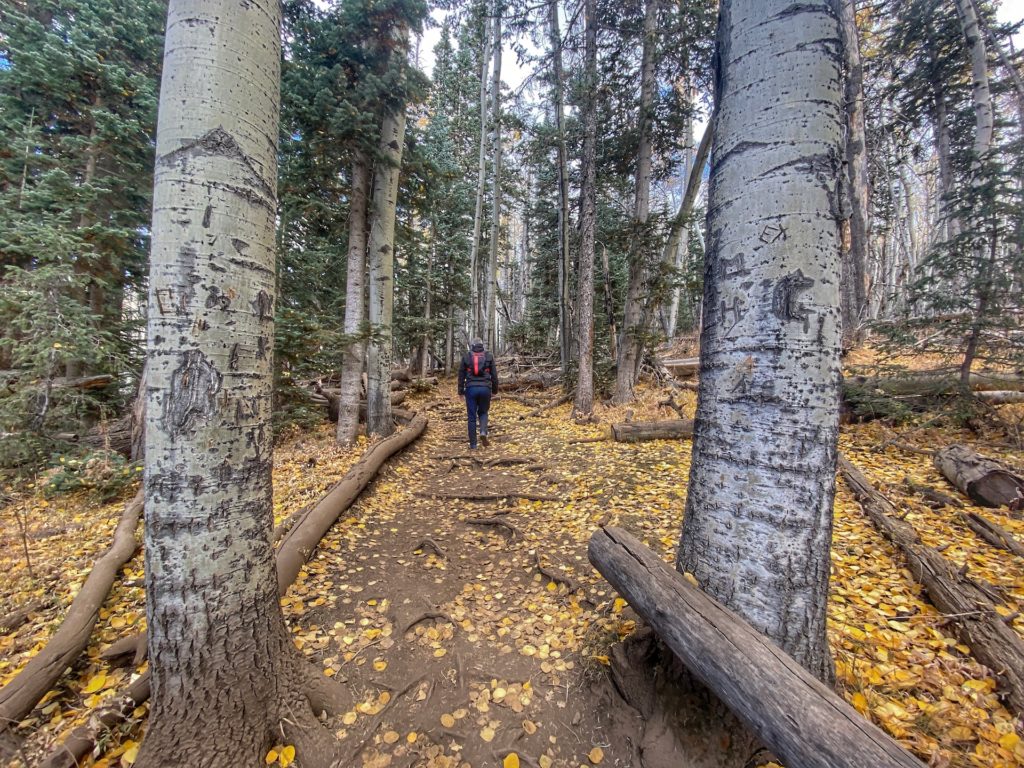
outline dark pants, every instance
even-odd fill
[[[479,428],[481,434],[488,435],[488,414],[491,397],[491,391],[489,387],[471,386],[466,388],[466,398],[468,425],[468,433],[470,445],[474,449],[477,445],[477,421],[479,416]]]

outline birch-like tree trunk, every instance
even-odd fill
[[[629,259],[629,277],[617,366],[613,402],[624,403],[633,400],[633,388],[647,330],[648,302],[647,292],[649,279],[646,253],[648,237],[647,226],[649,213],[652,143],[653,108],[655,92],[655,49],[659,0],[646,0],[643,30],[643,43],[639,113],[639,136],[635,177],[635,195]]]
[[[431,335],[430,331],[432,292],[432,272],[436,249],[436,228],[432,223],[431,228],[431,243],[426,267],[425,282],[424,317],[425,324],[421,344],[421,376],[426,377],[429,371],[429,365],[431,346]]]
[[[141,767],[260,765],[271,743],[284,737],[297,746],[303,765],[324,766],[334,760],[333,739],[321,728],[303,692],[320,677],[296,652],[281,613],[272,547],[271,429],[276,197],[280,48],[280,6],[276,0],[170,0],[157,136],[148,314],[147,389],[145,444],[145,542],[148,639],[152,690],[150,724],[136,764]]]
[[[481,332],[483,315],[480,298],[480,254],[487,161],[487,134],[488,75],[491,62],[491,33],[492,29],[490,15],[485,13],[480,73],[480,93],[479,102],[480,128],[477,183],[470,257],[470,299],[469,336],[473,337]]]
[[[340,379],[339,408],[336,436],[339,445],[352,445],[357,438],[360,394],[366,346],[364,323],[366,319],[365,302],[366,255],[367,249],[367,207],[371,178],[371,165],[367,154],[361,150],[356,152],[352,165],[352,188],[350,200],[344,331],[347,341],[343,354]]]
[[[368,245],[369,320],[370,334],[367,351],[367,433],[388,436],[394,431],[390,393],[390,383],[393,354],[394,250],[398,187],[404,144],[406,118],[404,102],[386,114],[382,124],[379,157],[374,175],[372,207]],[[405,58],[408,44],[408,29],[402,28],[392,56]]]
[[[582,116],[583,128],[582,183],[581,190],[579,273],[577,301],[578,315],[578,372],[574,408],[575,415],[586,418],[592,414],[594,393],[593,372],[594,319],[593,306],[596,211],[596,178],[597,104],[596,88],[597,82],[597,33],[596,0],[584,0],[584,18],[585,30],[584,59],[585,97]]]
[[[692,573],[707,592],[732,608],[819,678],[829,679],[832,667],[825,633],[840,388],[840,259],[838,198],[842,181],[842,129],[841,38],[838,17],[829,0],[793,4],[786,0],[733,0],[721,4],[716,61],[716,118],[708,210],[708,239],[699,391],[689,488],[677,568]]]
[[[844,233],[843,242],[841,287],[842,291],[842,322],[844,346],[848,348],[856,345],[860,338],[859,327],[867,312],[866,279],[870,219],[869,204],[869,180],[865,125],[863,81],[864,77],[856,19],[855,0],[837,0],[842,34],[844,69],[845,99],[847,198],[849,205],[849,217],[844,227],[848,227],[848,233]]]
[[[497,339],[496,326],[496,299],[498,283],[498,257],[502,195],[501,171],[502,167],[502,145],[500,112],[501,108],[500,90],[502,58],[502,21],[501,16],[503,9],[501,0],[495,0],[493,7],[493,26],[494,32],[492,80],[491,84],[492,108],[491,121],[493,134],[492,141],[492,215],[489,245],[490,249],[486,293],[486,315],[483,334],[489,349],[496,350]]]
[[[556,143],[559,196],[558,227],[559,258],[557,276],[558,281],[559,337],[560,362],[563,375],[567,374],[573,348],[572,331],[572,319],[569,277],[571,273],[568,163],[565,130],[563,50],[559,19],[559,0],[550,0],[548,22],[552,61],[552,84],[556,134]]]

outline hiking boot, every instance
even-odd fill
[[[489,447],[489,440],[487,434],[480,434],[480,441],[483,447]]]

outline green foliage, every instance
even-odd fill
[[[137,462],[131,462],[118,452],[101,450],[87,453],[81,456],[71,454],[57,456],[53,462],[52,469],[45,475],[44,491],[50,496],[82,490],[89,491],[105,503],[122,495],[126,489],[139,481],[142,475],[142,465]]]

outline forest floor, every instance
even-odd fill
[[[354,697],[352,709],[329,723],[357,766],[635,766],[645,723],[617,694],[608,677],[610,647],[635,629],[632,612],[588,563],[588,537],[602,523],[620,524],[671,561],[677,543],[689,471],[690,441],[572,442],[601,436],[626,410],[598,407],[601,424],[580,426],[570,421],[568,404],[521,420],[534,408],[505,397],[493,401],[491,447],[468,452],[463,408],[450,381],[439,392],[413,398],[412,409],[433,401],[427,433],[389,464],[321,542],[321,547],[282,602],[296,645],[328,675],[345,682]],[[994,677],[955,639],[947,620],[931,606],[899,556],[872,526],[846,487],[838,481],[829,628],[841,695],[932,766],[1024,766],[1023,726],[1000,702]],[[93,503],[81,494],[48,497],[26,488],[0,519],[0,614],[38,600],[32,620],[0,638],[0,685],[6,682],[50,637],[97,555],[107,548],[122,505]],[[840,449],[896,503],[927,543],[989,582],[1005,597],[1000,613],[1024,610],[1024,560],[988,546],[947,511],[931,509],[905,489],[904,476],[955,495],[925,455],[906,449],[964,442],[1019,469],[1024,455],[949,428],[888,428],[876,423],[843,427]],[[21,727],[28,735],[20,765],[32,764],[140,671],[110,667],[99,652],[145,624],[142,555],[137,554],[108,598],[87,651]],[[328,425],[284,439],[274,458],[275,515],[279,520],[321,497],[362,453],[335,449]],[[141,706],[129,726],[108,738],[84,766],[130,766],[145,727],[147,706]],[[636,419],[673,417],[656,403],[664,393],[647,389],[630,409]],[[1024,522],[987,509],[984,515],[1024,538]],[[14,508],[24,515],[34,576],[28,573]],[[680,764],[668,750],[648,756],[647,765]],[[283,748],[268,757],[285,766],[292,756]],[[684,410],[692,417],[696,396],[683,392]],[[444,498],[499,493],[501,499]],[[532,395],[542,404],[558,394]],[[1024,633],[1024,618],[1012,623]]]

